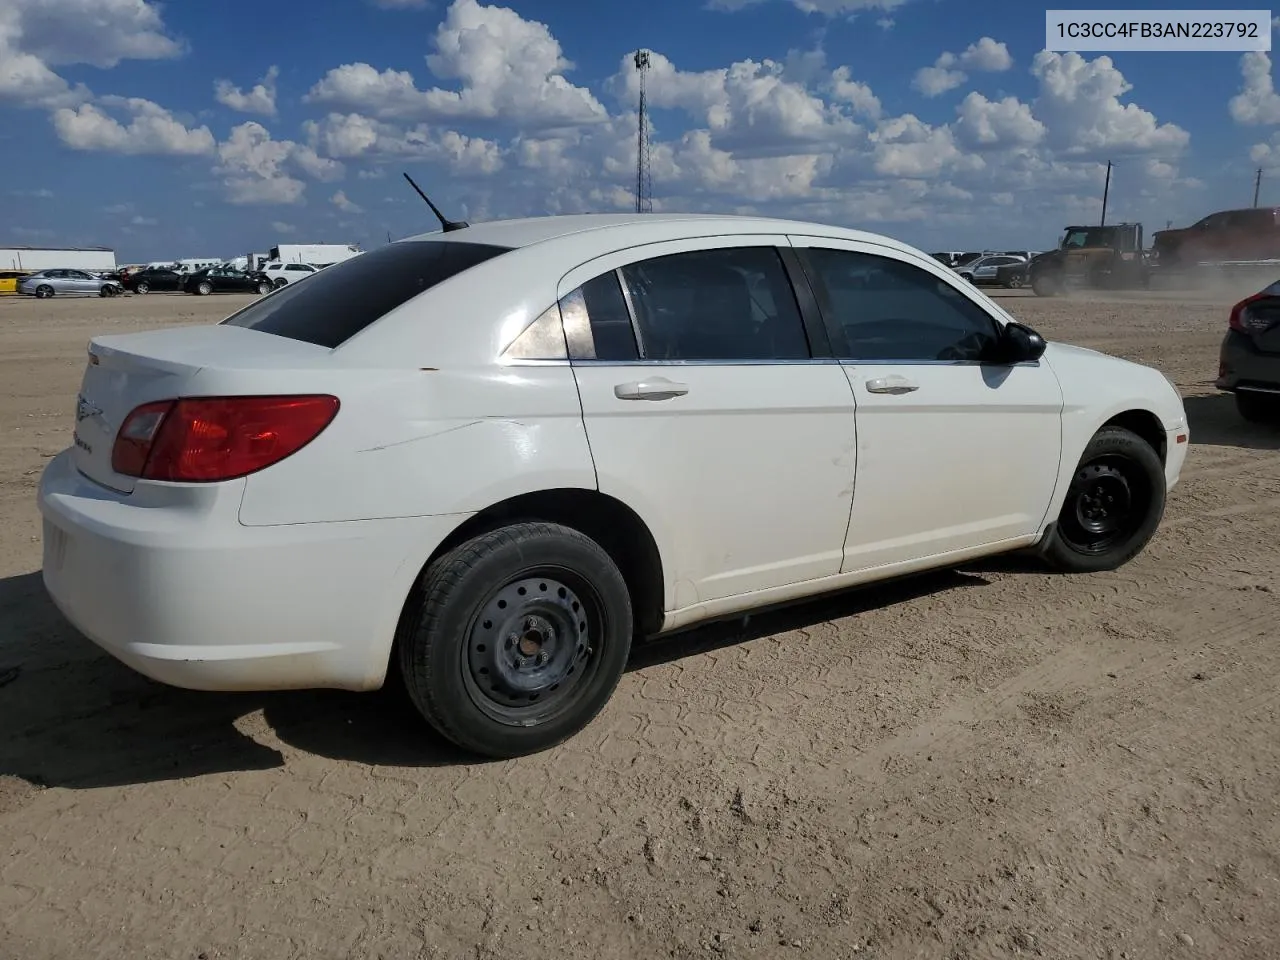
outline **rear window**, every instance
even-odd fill
[[[255,302],[222,322],[333,349],[400,305],[445,280],[511,249],[506,247],[454,241],[397,241],[316,272],[306,283],[292,284]]]

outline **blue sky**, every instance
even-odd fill
[[[1067,223],[1097,221],[1106,160],[1115,160],[1108,220],[1139,219],[1151,230],[1252,201],[1254,169],[1265,167],[1261,202],[1280,204],[1280,106],[1268,53],[1044,53],[1044,8],[1013,0],[974,4],[942,0],[652,0],[640,5],[578,0],[310,0],[305,4],[123,0],[4,0],[0,5],[0,189],[5,205],[0,244],[110,244],[122,260],[234,255],[288,241],[377,243],[435,226],[399,174],[407,169],[451,216],[474,219],[629,208],[633,201],[637,81],[628,59],[637,46],[652,50],[653,182],[655,209],[764,213],[832,222],[883,232],[926,248],[1045,247]]]

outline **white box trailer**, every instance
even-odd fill
[[[73,269],[92,271],[114,271],[117,267],[114,250],[104,247],[49,248],[37,247],[0,248],[0,269],[22,270]]]
[[[270,260],[285,263],[305,263],[320,267],[327,266],[347,260],[363,252],[357,244],[281,244],[271,249],[269,253]]]

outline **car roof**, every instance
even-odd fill
[[[710,233],[727,235],[753,233],[810,234],[875,243],[918,254],[915,249],[883,235],[852,229],[798,220],[755,216],[685,213],[617,213],[558,215],[480,222],[457,231],[446,232],[439,230],[404,238],[409,241],[459,241],[520,248],[594,231],[600,233],[602,243],[626,245],[627,234],[635,232],[650,240],[655,226],[673,239]]]

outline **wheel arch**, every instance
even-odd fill
[[[1126,429],[1138,436],[1150,445],[1158,455],[1162,465],[1167,464],[1168,444],[1167,434],[1161,419],[1153,412],[1143,408],[1132,408],[1114,415],[1098,428],[1117,427]]]
[[[559,488],[521,494],[498,502],[468,517],[443,539],[421,566],[404,599],[389,654],[389,664],[395,665],[399,640],[405,627],[404,616],[411,608],[421,580],[421,573],[438,558],[467,540],[491,530],[517,522],[536,521],[555,523],[572,528],[596,541],[617,564],[631,594],[637,637],[658,633],[665,617],[665,581],[661,554],[650,528],[633,509],[618,499],[593,489],[579,488]]]

